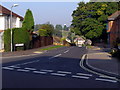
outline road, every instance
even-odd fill
[[[33,57],[35,56],[29,56],[29,58],[27,58],[19,57],[19,60],[18,60],[15,58],[9,58],[9,60],[14,59],[13,62],[4,63],[2,67],[2,84],[3,88],[118,88],[118,81],[92,73],[83,68],[84,64],[84,62],[82,65],[82,61],[84,58],[84,54],[88,53],[85,47],[78,47],[72,46],[74,47],[64,47],[54,50],[49,51],[39,55],[40,56]]]

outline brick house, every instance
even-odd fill
[[[109,38],[110,47],[114,47],[115,44],[117,39],[120,39],[120,11],[116,11],[116,12],[112,14],[112,15],[108,17],[108,28],[107,33],[108,31],[108,38],[109,36],[108,40]]]
[[[10,29],[10,15],[11,11],[10,10],[6,8],[1,5],[0,6],[0,50],[3,49],[4,49],[4,45],[3,36],[4,30],[8,29],[9,27]],[[12,28],[18,28],[22,27],[22,25],[23,17],[22,17],[17,14],[13,12],[12,13],[13,17],[12,15]]]

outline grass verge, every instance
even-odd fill
[[[51,50],[62,47],[65,47],[61,45],[57,45],[55,46],[49,47],[41,49],[39,49],[43,51],[47,50]]]
[[[87,48],[91,49],[93,46],[87,45]]]

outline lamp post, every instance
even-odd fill
[[[12,37],[12,8],[18,6],[18,4],[13,4],[11,7],[11,13],[10,17],[11,15],[10,19],[10,23],[11,35],[11,53],[13,49],[13,47],[12,40],[13,42]]]

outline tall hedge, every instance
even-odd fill
[[[16,44],[21,44],[21,43],[25,44],[27,50],[29,48],[29,44],[30,40],[29,32],[26,31],[22,28],[16,28],[12,29],[13,31],[13,46]],[[5,29],[4,36],[4,45],[5,51],[10,51],[11,47],[10,48],[11,44],[10,45],[11,41],[11,31],[12,30],[8,29],[6,31]]]
[[[10,29],[6,29],[8,30],[5,30],[4,35],[4,47],[5,51],[10,51],[11,47],[10,48],[11,44],[11,32],[10,34],[11,30]]]
[[[27,50],[29,47],[30,37],[29,32],[28,32],[22,28],[16,28],[14,31],[14,32],[13,36],[14,34],[13,38],[14,36],[13,43],[15,44],[24,43],[26,47]]]

